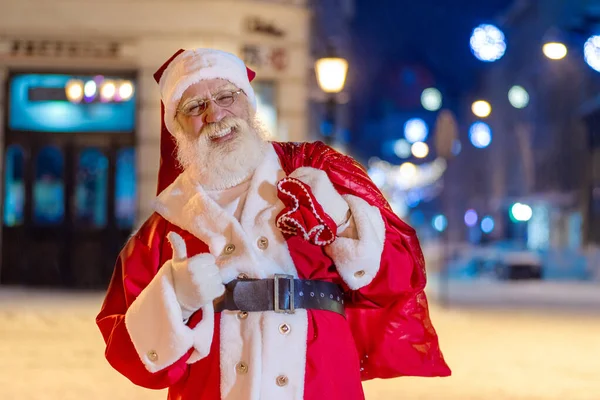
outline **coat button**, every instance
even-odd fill
[[[288,324],[284,323],[279,326],[279,332],[283,335],[287,335],[291,330],[290,326]]]
[[[276,384],[281,387],[286,386],[288,383],[288,377],[284,375],[281,375],[276,378]]]
[[[224,254],[228,255],[233,253],[235,250],[235,245],[233,244],[227,244],[224,249]]]
[[[259,249],[264,250],[268,248],[269,242],[267,238],[265,237],[260,237],[257,241],[257,245]]]
[[[247,364],[243,362],[240,362],[236,364],[236,371],[240,374],[245,374],[248,372],[248,368]]]
[[[243,320],[247,318],[248,316],[248,312],[244,311],[239,311],[237,315],[238,319]]]
[[[158,355],[156,351],[152,350],[150,350],[149,352],[148,350],[147,356],[150,361],[155,362],[158,360]]]
[[[354,275],[356,278],[360,278],[364,276],[365,275],[365,271],[364,270],[360,270],[356,272],[355,271]]]
[[[242,280],[248,279],[248,275],[244,273],[240,273],[239,275],[238,273],[237,279]]]

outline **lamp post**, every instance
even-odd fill
[[[315,66],[316,74],[319,86],[323,92],[327,93],[327,98],[325,112],[325,120],[331,132],[323,132],[326,136],[325,143],[332,145],[334,142],[334,136],[336,129],[335,119],[336,113],[337,99],[336,95],[344,89],[348,68],[348,63],[346,59],[336,56],[331,46],[329,47],[327,56],[316,61]]]
[[[442,157],[449,164],[451,160],[455,157],[455,144],[458,139],[458,124],[454,115],[450,110],[441,110],[436,120],[435,143],[435,147],[438,157]],[[451,257],[450,222],[446,222],[446,226],[442,229],[442,263],[440,267],[439,294],[439,302],[444,307],[449,307],[450,301],[449,264]],[[442,209],[446,215],[446,221],[453,221],[451,205],[449,187],[447,174],[448,170],[445,171],[446,177],[444,180],[444,191],[441,198],[442,204]]]

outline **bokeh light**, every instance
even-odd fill
[[[508,94],[508,98],[511,105],[516,108],[519,109],[525,108],[529,102],[529,95],[527,91],[521,86],[515,85],[509,90]]]
[[[471,125],[469,130],[469,134],[470,140],[474,147],[479,148],[485,148],[489,146],[492,140],[492,135],[491,128],[486,123],[482,122],[476,122]]]
[[[477,59],[486,62],[491,62],[499,60],[505,54],[506,48],[505,36],[501,30],[494,25],[486,24],[481,24],[473,30],[470,40],[470,44],[471,50]]]
[[[444,215],[440,214],[435,216],[432,220],[432,225],[435,230],[439,232],[443,232],[447,227],[448,223],[447,219]]]
[[[464,216],[464,220],[465,224],[469,227],[472,227],[476,225],[478,220],[478,216],[476,211],[472,209],[468,209],[470,210],[467,210]]]
[[[428,127],[424,120],[417,118],[412,118],[407,121],[404,126],[404,133],[406,140],[410,143],[420,142],[425,141],[428,135]]]
[[[545,56],[550,59],[555,60],[559,60],[564,58],[567,54],[567,47],[563,43],[553,42],[543,44],[542,50]]]
[[[423,142],[417,142],[412,145],[411,150],[413,155],[417,158],[426,158],[429,153],[429,148],[427,144]]]
[[[510,212],[512,220],[519,222],[526,222],[530,220],[533,214],[531,207],[525,204],[519,203],[515,203],[511,208]]]
[[[436,111],[440,109],[442,105],[442,96],[439,90],[435,88],[427,88],[422,92],[421,97],[421,103],[424,108],[429,111]]]
[[[586,62],[590,67],[596,71],[600,72],[600,35],[594,35],[587,39],[584,45],[584,58]]]
[[[490,233],[494,230],[495,224],[494,219],[490,216],[484,216],[486,217],[482,218],[481,225],[481,229],[484,233],[488,234]]]
[[[489,102],[482,100],[477,100],[479,101],[475,101],[472,105],[472,113],[478,117],[483,118],[487,117],[491,114],[492,108]]]
[[[403,139],[398,139],[394,144],[394,153],[400,158],[409,158],[411,155],[411,145],[407,140]]]

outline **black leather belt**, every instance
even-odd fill
[[[305,280],[295,279],[290,275],[275,275],[274,279],[237,279],[230,282],[226,285],[226,291],[224,295],[214,301],[215,313],[225,310],[255,312],[260,311],[273,311],[277,313],[293,314],[296,309],[308,309],[332,311],[345,316],[343,293],[339,285],[330,282],[315,280]]]

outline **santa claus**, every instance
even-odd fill
[[[270,143],[256,117],[256,98],[250,83],[254,75],[237,56],[213,49],[178,50],[155,74],[162,100],[163,121],[160,168],[154,213],[131,238],[121,252],[97,323],[106,343],[106,357],[111,365],[135,384],[152,389],[169,388],[169,399],[194,400],[353,400],[364,399],[361,380],[402,376],[446,376],[450,374],[439,348],[437,335],[430,321],[424,287],[426,282],[424,260],[414,230],[399,220],[359,163],[321,143]]]

